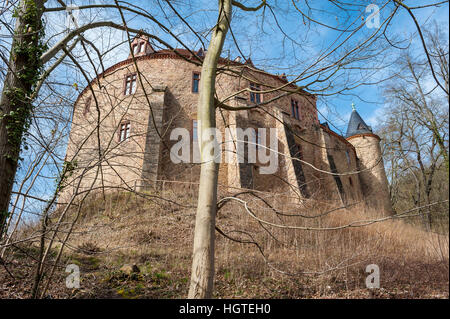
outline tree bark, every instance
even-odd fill
[[[30,119],[32,104],[31,98],[34,85],[39,75],[41,65],[40,58],[40,38],[42,34],[42,17],[44,0],[22,0],[16,12],[16,18],[15,33],[13,38],[8,68],[0,100],[0,239],[3,235],[5,224],[7,219],[12,188],[19,161],[19,155],[24,132]]]
[[[229,26],[231,20],[232,0],[219,0],[219,16],[218,23],[213,31],[210,43],[203,63],[199,91],[198,115],[199,125],[199,144],[201,157],[202,161],[201,168],[195,229],[193,251],[193,258],[190,287],[188,295],[188,298],[211,298],[213,289],[214,269],[215,216],[216,218],[218,168],[218,164],[213,160],[213,156],[209,153],[209,149],[205,146],[208,141],[204,139],[203,134],[207,129],[215,129],[216,125],[214,100],[216,73],[217,66]]]

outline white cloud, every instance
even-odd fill
[[[382,120],[383,120],[386,113],[385,111],[386,106],[384,106],[376,109],[375,110],[372,114],[365,122],[375,130],[379,125]]]

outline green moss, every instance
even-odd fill
[[[25,0],[24,5],[25,11],[18,12],[22,9],[16,9],[14,16],[20,19],[25,27],[21,30],[16,30],[12,50],[15,60],[25,61],[25,67],[17,70],[16,75],[20,82],[20,87],[5,87],[4,92],[13,110],[8,113],[0,113],[0,120],[5,121],[8,137],[8,143],[12,147],[12,151],[3,155],[8,159],[14,161],[21,160],[18,156],[22,144],[27,150],[26,139],[27,133],[31,123],[31,115],[33,106],[31,95],[39,80],[43,71],[43,65],[40,59],[41,55],[49,48],[43,43],[44,31],[41,9],[37,7],[35,1],[29,0]]]
[[[102,260],[98,258],[93,256],[84,256],[76,254],[71,256],[70,257],[68,261],[69,265],[71,263],[78,265],[81,268],[87,270],[96,270],[100,268],[101,261]]]

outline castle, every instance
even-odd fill
[[[185,49],[155,51],[145,37],[136,36],[131,44],[133,56],[106,69],[80,93],[74,107],[72,123],[67,150],[66,160],[75,163],[76,170],[61,196],[67,198],[76,190],[121,187],[138,190],[157,186],[160,181],[198,182],[200,165],[190,162],[173,163],[170,149],[178,141],[171,139],[171,133],[176,127],[189,129],[192,149],[197,146],[197,103],[201,70],[199,63],[192,63],[205,56],[202,49],[195,54]],[[274,75],[255,68],[250,59],[244,62],[220,58],[215,92],[219,101],[225,100],[227,105],[241,109],[237,112],[216,107],[217,128],[225,135],[225,128],[235,131],[240,128],[272,128],[276,130],[277,170],[271,174],[261,174],[260,169],[265,165],[256,160],[253,164],[236,160],[221,163],[219,167],[219,184],[234,188],[244,188],[275,193],[283,193],[300,200],[313,197],[337,201],[345,205],[364,201],[367,206],[386,214],[392,213],[387,180],[384,168],[380,146],[380,139],[353,108],[345,138],[332,131],[326,123],[319,123],[315,96],[289,83],[285,76]],[[257,132],[257,136],[246,136],[248,142],[257,146],[261,138]],[[283,87],[283,91],[270,89]]]

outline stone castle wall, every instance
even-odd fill
[[[170,158],[170,149],[177,141],[170,140],[171,130],[181,127],[187,128],[192,135],[192,124],[196,117],[198,93],[192,93],[192,73],[202,71],[199,67],[169,52],[137,57],[136,66],[131,59],[113,66],[82,92],[74,107],[73,121],[68,145],[66,161],[77,160],[78,168],[72,178],[71,185],[66,189],[65,198],[76,188],[127,187],[141,189],[155,185],[161,180],[184,182],[186,188],[198,181],[200,169],[199,163],[173,163]],[[249,164],[233,162],[225,163],[225,151],[222,155],[223,160],[219,170],[219,184],[226,186],[284,193],[299,199],[313,197],[339,201],[344,204],[364,200],[364,182],[370,178],[354,173],[358,170],[357,157],[365,156],[343,138],[319,124],[315,97],[292,86],[286,88],[299,92],[277,98],[281,93],[276,91],[261,94],[262,102],[274,101],[249,110],[229,111],[217,108],[216,115],[217,125],[225,139],[225,128],[276,128],[278,137],[278,169],[273,175],[259,174],[260,163]],[[252,106],[249,92],[245,91],[237,96],[233,94],[249,87],[250,82],[262,83],[261,88],[262,92],[286,84],[286,80],[239,63],[230,63],[229,68],[235,72],[222,72],[217,76],[216,90],[219,100],[228,98],[225,103],[230,106]],[[124,95],[124,80],[127,75],[134,73],[138,70],[141,74],[135,94]],[[126,120],[131,123],[131,137],[121,143],[118,138],[118,126]],[[300,120],[291,116],[291,99],[298,100]],[[385,169],[381,165],[378,174],[381,180]],[[301,157],[295,157],[299,145],[301,149]],[[84,176],[78,186],[76,176]],[[97,99],[98,108],[92,96],[93,90]],[[90,98],[90,106],[87,113],[85,107]],[[191,139],[192,150],[197,144]],[[326,171],[344,175],[331,175]]]
[[[385,172],[383,159],[378,136],[374,134],[360,134],[348,138],[349,142],[353,144],[355,148],[358,157],[359,163],[361,186],[362,191],[368,207],[385,214],[392,214],[392,206],[390,200],[387,177]]]

